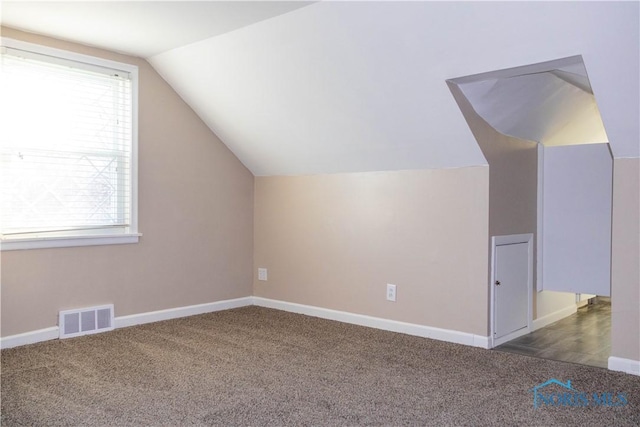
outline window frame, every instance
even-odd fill
[[[94,66],[113,69],[129,73],[132,87],[132,105],[131,166],[130,170],[131,180],[130,225],[126,227],[111,229],[104,229],[76,230],[5,235],[0,235],[0,251],[68,247],[137,243],[142,235],[138,230],[138,101],[139,79],[138,66],[83,54],[22,41],[4,37],[0,37],[0,50],[4,47],[21,50],[51,57],[74,62],[90,67]]]

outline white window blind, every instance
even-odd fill
[[[129,72],[85,62],[3,46],[2,50],[0,76],[0,115],[2,122],[0,133],[0,192],[1,198],[0,223],[3,239],[53,235],[94,235],[131,232],[135,222],[133,181],[134,113],[133,97],[134,83]]]

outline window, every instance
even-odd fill
[[[0,183],[0,224],[3,250],[137,242],[137,129],[137,67],[2,38],[0,78]]]

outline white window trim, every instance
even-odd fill
[[[0,245],[0,250],[5,251],[31,249],[38,249],[85,246],[124,244],[138,243],[141,233],[128,233],[130,234],[107,235],[66,236],[60,237],[46,237],[13,239],[3,239]]]
[[[130,225],[127,229],[116,232],[111,231],[99,232],[94,231],[90,234],[79,235],[75,232],[38,233],[33,235],[3,236],[0,240],[0,251],[86,246],[138,243],[139,237],[143,235],[138,232],[138,83],[138,67],[133,65],[35,44],[0,36],[0,46],[4,46],[82,63],[129,72],[132,83],[132,106],[133,116],[132,121],[131,180],[132,185],[131,194],[131,212]]]

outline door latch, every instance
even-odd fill
[[[500,284],[501,286],[501,282],[498,280],[496,280],[495,283],[495,285],[499,286]]]

